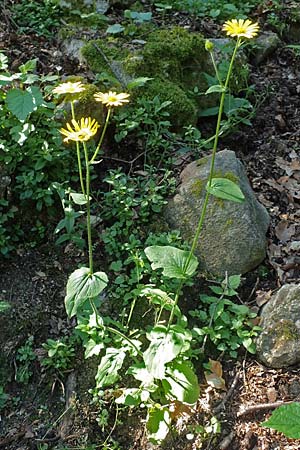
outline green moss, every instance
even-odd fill
[[[205,180],[197,179],[191,186],[190,190],[192,195],[193,194],[196,197],[200,197],[202,194],[206,185],[207,181],[208,180]]]
[[[147,99],[152,99],[156,96],[158,96],[162,102],[167,101],[173,102],[166,108],[170,115],[169,119],[172,125],[176,129],[180,129],[185,126],[191,124],[195,125],[197,118],[197,111],[193,102],[189,99],[185,93],[179,86],[172,82],[159,79],[157,79],[147,83],[143,89],[137,92],[142,92],[142,96]]]
[[[296,326],[291,320],[283,319],[282,319],[273,327],[271,331],[270,331],[278,343],[291,341],[292,340],[299,340],[300,338],[300,334],[299,330]]]
[[[119,61],[126,60],[129,54],[129,50],[125,48],[122,48],[122,41],[117,38],[110,38],[105,41],[101,39],[96,40],[92,40],[82,47],[81,54],[85,59],[90,68],[96,73],[100,73],[104,71],[109,73],[113,76],[114,75],[109,64],[106,62]]]

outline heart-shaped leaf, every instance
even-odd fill
[[[195,272],[198,265],[198,260],[193,254],[189,260],[189,252],[181,250],[171,246],[150,246],[145,249],[145,253],[148,259],[150,260],[152,269],[162,268],[164,276],[171,278],[185,279],[192,276]]]
[[[289,438],[296,439],[300,438],[300,402],[295,402],[290,404],[281,406],[274,411],[269,419],[261,424],[263,426],[274,429],[281,432]]]
[[[200,391],[199,386],[198,379],[194,372],[187,362],[181,362],[181,363],[174,361],[170,367],[167,367],[165,377],[162,382],[166,395],[170,400],[174,400],[174,398],[179,401],[190,404],[195,404],[199,397]]]
[[[68,316],[71,317],[76,314],[78,309],[82,306],[84,302],[90,298],[97,297],[103,290],[106,286],[108,282],[107,275],[103,272],[98,272],[91,274],[89,268],[84,267],[74,271],[70,276],[68,280],[67,286],[67,290],[65,300],[65,305]]]

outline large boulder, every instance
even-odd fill
[[[279,291],[271,297],[267,304],[263,308],[261,314],[262,321],[261,323],[262,331],[257,340],[257,351],[260,361],[267,366],[275,368],[282,368],[300,363],[300,284],[288,284],[281,287]]]
[[[199,259],[202,270],[219,277],[224,277],[226,271],[229,275],[236,274],[242,274],[250,271],[262,262],[266,253],[266,234],[269,224],[269,216],[266,210],[257,200],[248,180],[243,166],[233,151],[224,150],[217,153],[215,161],[214,177],[223,177],[238,183],[246,199],[243,203],[237,203],[210,196],[203,228],[198,241],[195,252]],[[188,165],[181,174],[181,184],[176,195],[168,204],[165,211],[165,217],[171,228],[180,230],[184,239],[191,243],[195,233],[203,205],[206,191],[205,187],[208,180],[211,157],[205,157]]]

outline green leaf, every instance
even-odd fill
[[[150,396],[149,392],[145,390],[141,390],[140,388],[127,388],[129,389],[124,389],[123,392],[115,401],[118,404],[123,404],[127,406],[137,406],[142,402],[144,402],[148,400]]]
[[[10,304],[4,301],[0,301],[0,313],[5,311],[8,310],[11,306]]]
[[[144,86],[148,81],[153,80],[153,78],[145,77],[139,77],[134,79],[127,84],[127,89],[132,89],[138,87]]]
[[[125,28],[122,25],[118,24],[114,24],[110,26],[109,26],[106,31],[106,33],[113,34],[115,34],[123,32]]]
[[[24,64],[19,66],[19,68],[18,69],[24,74],[28,72],[33,71],[37,68],[36,67],[38,59],[36,58],[33,59],[28,61]]]
[[[7,94],[6,99],[7,106],[11,113],[15,115],[19,120],[25,120],[30,113],[35,109],[35,105],[32,94],[30,92],[21,90],[21,89],[14,88],[14,89],[9,90]]]
[[[144,353],[143,357],[146,368],[153,377],[157,379],[163,379],[165,376],[165,365],[175,359],[177,355],[189,349],[190,345],[191,336],[190,332],[176,325],[172,325],[169,329],[162,325],[157,325],[152,329],[150,333],[147,333],[147,339],[150,340],[150,344],[148,348]]]
[[[75,315],[77,311],[83,304],[87,299],[97,297],[103,290],[106,286],[108,282],[107,275],[103,272],[98,272],[91,274],[89,268],[84,267],[74,271],[70,276],[67,283],[67,290],[65,300],[65,305],[68,316],[71,317]]]
[[[150,260],[152,269],[163,268],[163,275],[170,278],[186,279],[187,277],[191,277],[195,272],[198,265],[198,260],[193,254],[186,268],[185,267],[189,257],[189,252],[181,250],[171,246],[150,246],[145,249],[145,253],[148,259]]]
[[[120,349],[112,348],[107,348],[106,353],[102,358],[100,364],[99,364],[97,373],[95,378],[96,382],[96,388],[101,389],[106,386],[114,383],[119,378],[118,371],[122,366],[126,353]]]
[[[206,189],[210,194],[214,196],[222,199],[231,201],[239,203],[242,203],[245,199],[244,195],[238,185],[232,181],[228,179],[224,178],[213,178],[210,187],[207,183]]]
[[[200,392],[199,386],[198,379],[194,372],[187,362],[174,362],[172,365],[167,367],[165,377],[162,382],[166,395],[170,400],[174,400],[174,398],[179,401],[190,404],[195,404],[199,398]]]
[[[289,438],[298,439],[300,438],[300,402],[296,402],[287,405],[283,405],[278,408],[274,411],[269,419],[260,424],[265,427],[274,429],[281,432]]]
[[[74,203],[78,205],[83,205],[87,203],[87,198],[84,194],[72,192],[70,194]],[[91,197],[90,198],[91,200]]]
[[[85,345],[85,359],[86,359],[95,355],[99,355],[101,351],[104,347],[104,343],[103,342],[99,343],[96,343],[94,339],[89,339],[87,343]]]
[[[219,110],[219,107],[215,106],[217,107],[213,107],[207,108],[199,112],[199,117],[208,117],[217,115]]]
[[[172,305],[174,304],[174,300],[164,291],[160,289],[151,287],[152,286],[146,286],[141,290],[140,294],[141,296],[145,296],[149,298],[151,303],[162,305]]]
[[[224,86],[218,85],[214,85],[212,86],[211,86],[206,90],[205,95],[212,93],[219,92],[225,92],[225,90],[226,90]]]
[[[171,423],[171,418],[170,413],[168,407],[162,407],[158,408],[154,408],[149,410],[147,417],[147,422],[146,424],[148,432],[148,437],[151,442],[155,443],[159,443],[163,441],[166,437],[170,429]]]

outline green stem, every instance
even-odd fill
[[[136,346],[131,340],[130,338],[129,338],[124,334],[118,330],[108,326],[105,326],[99,323],[98,319],[99,315],[93,299],[91,297],[90,299],[90,303],[92,307],[94,314],[95,312],[96,323],[99,329],[100,328],[104,328],[112,333],[117,335],[128,342],[136,351],[140,356],[143,356],[143,354]]]
[[[85,142],[83,142],[84,151],[86,168],[86,198],[87,204],[86,202],[87,216],[87,226],[88,242],[89,264],[90,273],[92,276],[93,272],[93,258],[92,243],[91,228],[90,207],[90,167],[88,157],[88,152],[87,147]]]
[[[225,97],[229,82],[232,71],[233,65],[237,50],[241,45],[241,39],[238,37],[235,48],[232,55],[229,67],[224,86],[224,90],[221,95],[218,115],[215,134],[214,142],[213,146],[211,159],[210,170],[207,184],[210,188],[212,181],[213,177],[215,160],[218,143],[222,115],[223,113]],[[188,268],[199,238],[203,225],[206,213],[208,203],[210,195],[208,191],[206,191],[201,213],[195,234],[193,240],[190,251],[184,266],[183,272],[186,273],[187,269]],[[175,309],[178,303],[180,293],[184,283],[182,279],[176,293],[173,307],[171,311],[168,323],[168,328],[172,322],[174,317]]]
[[[108,110],[105,122],[100,139],[97,147],[91,160],[90,159],[90,164],[94,164],[93,163],[97,156],[100,149],[105,135],[109,120],[111,112],[112,107],[109,107]]]
[[[82,167],[80,153],[79,143],[80,142],[76,141],[76,145],[77,157],[78,166],[80,181],[81,188],[83,195],[87,195],[85,193],[84,183],[83,180]],[[74,102],[72,101],[70,102],[71,106],[71,111],[72,119],[76,121],[75,116]]]
[[[222,85],[223,87],[223,84],[219,74],[219,71],[218,71],[216,63],[214,58],[213,53],[212,51],[208,52],[210,53],[211,60],[215,71],[216,76],[221,87]]]

